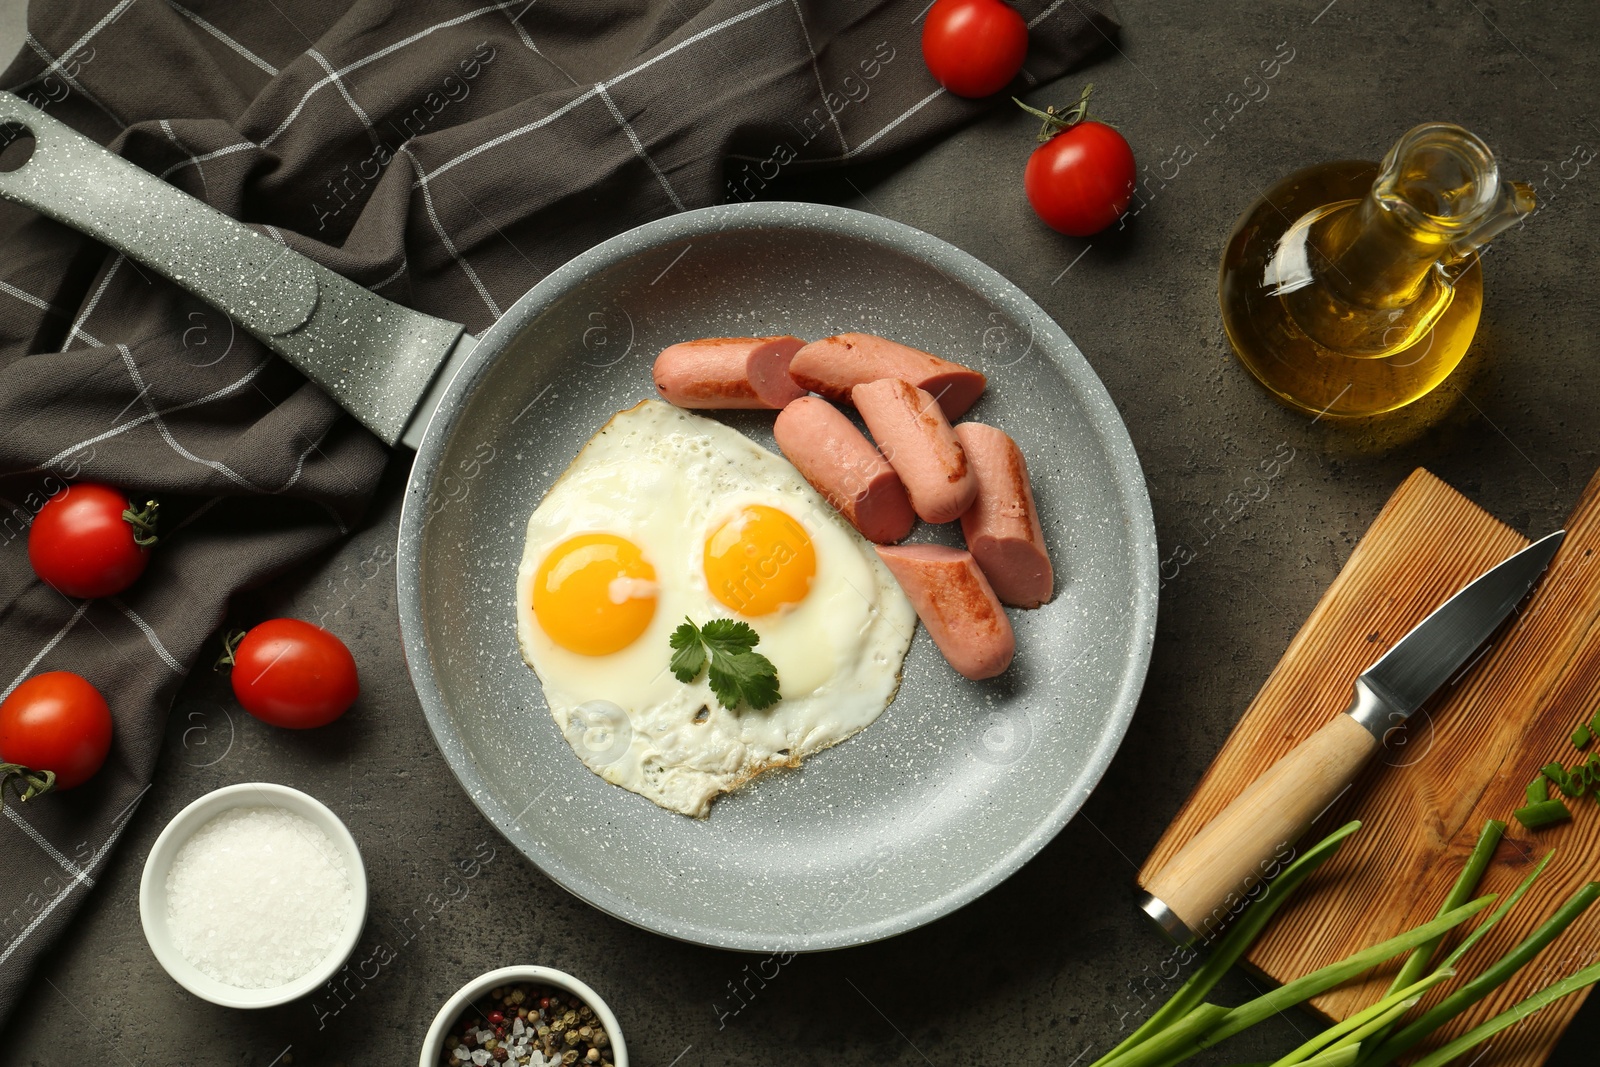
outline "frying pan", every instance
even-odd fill
[[[0,178],[0,194],[100,239],[213,304],[312,379],[385,442],[417,448],[399,530],[397,573],[403,642],[413,681],[438,746],[481,812],[552,879],[596,907],[652,931],[711,946],[760,951],[830,949],[895,935],[945,914],[993,887],[1044,846],[1079,808],[1121,743],[1148,666],[1156,609],[1156,547],[1149,501],[1133,446],[1106,391],[1071,340],[1020,290],[970,256],[913,228],[860,212],[806,204],[740,204],[690,211],[646,224],[587,251],[537,284],[476,340],[461,327],[390,303],[169,186],[11,96],[0,92],[0,122],[22,125],[36,140],[28,162]],[[991,385],[969,416],[1004,427],[1027,454],[1058,582],[1051,604],[1011,614],[1019,646],[1013,666],[997,680],[970,683],[948,669],[923,631],[914,638],[897,700],[861,735],[719,801],[706,821],[675,815],[590,773],[561,736],[516,645],[513,590],[527,516],[585,441],[615,412],[653,394],[649,365],[662,346],[693,337],[790,333],[810,339],[850,330],[870,331],[977,365]],[[771,448],[771,413],[728,413],[726,421]],[[583,738],[594,754],[625,740],[626,724],[596,722]],[[953,528],[923,528],[917,538],[953,541]]]

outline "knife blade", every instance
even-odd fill
[[[1346,711],[1381,739],[1387,731],[1402,723],[1466,662],[1536,584],[1565,537],[1565,531],[1557,531],[1530,545],[1475,579],[1426,617],[1356,679],[1358,695],[1364,686],[1371,694],[1363,706]]]
[[[1174,939],[1185,944],[1213,937],[1294,854],[1294,844],[1318,815],[1336,800],[1380,747],[1386,734],[1403,723],[1438,689],[1461,669],[1539,581],[1564,539],[1565,531],[1556,531],[1515,554],[1469,583],[1421,621],[1353,681],[1354,696],[1346,709],[1265,771],[1146,882],[1140,908]]]

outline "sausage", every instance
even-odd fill
[[[773,433],[779,448],[807,480],[868,540],[882,544],[900,540],[909,533],[916,518],[900,478],[874,445],[838,409],[822,398],[805,396],[787,405],[774,421]]]
[[[653,380],[662,398],[681,408],[716,409],[736,408],[779,409],[806,393],[788,374],[793,355],[805,345],[801,339],[789,335],[760,338],[710,338],[677,343],[661,351],[653,365]]]
[[[964,423],[953,427],[979,484],[976,502],[960,519],[965,542],[1002,603],[1023,608],[1034,608],[1051,599],[1053,576],[1031,490],[1025,459],[1015,442],[1000,429],[980,423]]]
[[[937,647],[953,668],[965,677],[976,680],[994,677],[1007,669],[1015,653],[1015,634],[999,601],[970,552],[931,544],[877,546],[877,553],[904,590]]]
[[[954,521],[973,504],[979,487],[960,443],[946,418],[930,393],[899,379],[889,378],[855,386],[851,392],[852,400],[883,454],[903,482],[916,515],[931,523]]]
[[[809,343],[797,352],[789,369],[795,381],[803,388],[835,401],[847,401],[854,386],[884,378],[901,378],[936,396],[947,418],[954,421],[976,401],[986,387],[986,376],[962,365],[871,334],[846,333]]]

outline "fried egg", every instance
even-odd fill
[[[872,723],[893,699],[916,621],[913,607],[866,541],[783,459],[722,424],[656,401],[646,401],[613,417],[587,444],[530,516],[516,588],[517,633],[523,657],[537,674],[555,722],[584,763],[599,776],[673,811],[704,818],[713,799],[777,767],[798,767],[803,759],[850,737]],[[758,649],[777,669],[780,699],[767,709],[723,708],[704,675],[686,684],[671,672],[669,636],[687,618],[699,626],[716,617],[744,621],[760,635]]]

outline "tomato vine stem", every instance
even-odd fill
[[[133,527],[135,544],[143,548],[147,548],[154,545],[158,539],[156,533],[158,501],[152,499],[147,501],[144,508],[136,512],[131,506],[123,511],[122,518]]]
[[[55,785],[56,777],[55,772],[48,770],[38,771],[19,764],[11,763],[0,763],[0,808],[4,805],[5,792],[8,788],[15,792],[19,802],[25,802],[32,798],[51,791]]]
[[[1089,100],[1094,87],[1092,83],[1086,83],[1077,102],[1059,113],[1052,104],[1042,111],[1013,96],[1013,102],[1026,112],[1042,120],[1042,124],[1037,140],[1041,143],[1047,142],[1060,133],[1089,118]],[[1115,125],[1100,119],[1095,119],[1107,125]]]
[[[213,670],[219,671],[225,667],[232,667],[235,663],[235,653],[246,635],[246,631],[241,629],[229,632],[224,639],[223,651],[213,666]]]

